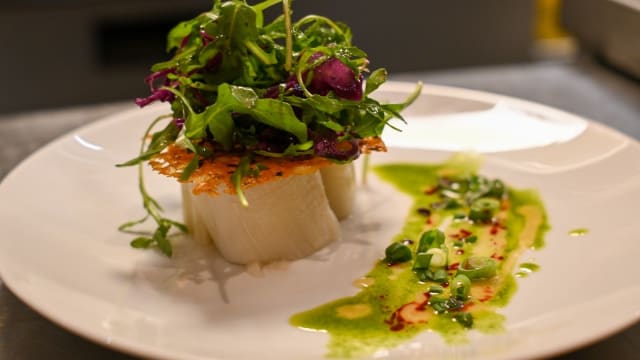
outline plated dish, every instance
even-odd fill
[[[6,235],[0,241],[0,273],[5,283],[24,301],[55,322],[96,342],[132,353],[155,358],[228,359],[253,357],[272,358],[325,358],[327,335],[302,331],[288,324],[289,316],[329,301],[358,292],[351,282],[369,271],[402,225],[412,201],[371,173],[366,186],[359,190],[355,216],[342,223],[343,240],[325,250],[281,268],[272,267],[253,274],[223,261],[209,248],[183,244],[170,260],[151,252],[131,250],[128,244],[130,237],[116,231],[117,224],[140,215],[139,197],[131,182],[136,170],[116,169],[113,165],[136,151],[136,141],[150,118],[167,110],[160,106],[119,114],[76,131],[47,146],[13,171],[0,186],[0,218]],[[639,144],[608,128],[550,108],[520,100],[466,90],[428,86],[405,115],[411,131],[390,134],[385,140],[391,151],[371,159],[373,164],[406,162],[435,163],[448,159],[454,151],[481,151],[484,161],[480,173],[503,179],[517,188],[536,188],[544,200],[551,224],[544,250],[523,254],[521,261],[534,260],[541,270],[517,281],[519,289],[509,305],[499,311],[506,316],[505,333],[495,335],[470,333],[468,344],[449,346],[436,334],[426,332],[392,349],[381,349],[372,356],[393,358],[466,356],[473,358],[508,358],[545,356],[573,348],[607,335],[637,321],[640,287],[615,274],[634,274],[634,255],[639,249],[633,238],[633,209],[640,199]],[[170,179],[148,176],[148,182],[169,214],[179,214],[179,187]],[[380,89],[380,101],[395,101],[405,98],[414,85],[390,83]],[[484,142],[465,138],[462,125],[471,123],[486,134]],[[522,127],[497,126],[496,119],[517,121]],[[49,186],[42,186],[41,173],[46,172]],[[582,228],[590,230],[581,236],[571,231]]]

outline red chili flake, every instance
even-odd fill
[[[484,292],[485,296],[479,299],[480,302],[484,302],[490,300],[494,294],[492,288],[487,286],[488,287],[484,287]]]
[[[467,302],[467,304],[466,302],[460,310],[458,311],[463,312],[464,312],[470,309],[474,304],[473,302]]]
[[[393,312],[391,316],[388,320],[384,320],[385,323],[388,324],[391,331],[399,331],[404,329],[408,325],[412,323],[409,321],[402,316],[402,312],[404,308],[411,305],[415,305],[415,309],[418,311],[425,311],[427,306],[429,305],[429,300],[431,296],[427,291],[424,294],[426,298],[425,300],[421,302],[414,301],[403,305]]]
[[[466,229],[459,229],[461,230],[457,233],[456,233],[449,235],[452,238],[459,239],[463,239],[467,238],[472,235],[472,232]]]
[[[464,254],[464,250],[463,249],[459,249],[454,252],[458,255],[460,255]]]
[[[503,260],[504,258],[504,256],[500,255],[498,255],[495,253],[490,256],[490,257],[497,260]]]
[[[430,303],[429,302],[431,295],[429,292],[425,292],[424,295],[426,299],[422,302],[416,306],[416,310],[419,311],[424,311],[426,310],[426,306]]]
[[[402,317],[400,313],[402,310],[406,305],[403,305],[403,306],[393,312],[390,318],[390,319],[383,321],[387,324],[390,325],[390,330],[393,331],[398,331],[403,330],[406,324],[406,320]]]
[[[457,262],[455,263],[453,263],[449,265],[448,269],[451,270],[456,270],[458,269],[460,264]]]
[[[437,192],[438,190],[438,186],[433,186],[424,190],[424,194],[427,195],[431,195]]]

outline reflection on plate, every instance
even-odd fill
[[[200,248],[185,240],[177,245],[175,258],[170,260],[150,251],[137,251],[128,247],[129,236],[116,232],[117,225],[142,214],[135,181],[135,169],[116,169],[113,165],[135,155],[140,134],[151,119],[167,110],[162,106],[122,113],[78,130],[48,145],[13,171],[0,186],[0,273],[5,283],[25,302],[58,324],[101,344],[148,357],[194,359],[323,359],[326,348],[327,334],[302,331],[287,324],[289,316],[318,304],[358,292],[351,282],[368,271],[402,224],[410,201],[372,176],[367,187],[359,188],[357,214],[343,223],[344,241],[285,268],[269,268],[257,276],[221,260],[211,248]],[[390,135],[387,141],[394,146],[388,153],[372,156],[373,162],[438,162],[448,157],[451,151],[473,149],[486,153],[482,173],[503,179],[519,188],[538,188],[546,204],[552,227],[544,250],[531,254],[542,270],[519,281],[519,291],[502,313],[507,317],[505,334],[488,336],[471,332],[469,344],[452,347],[444,343],[437,334],[424,333],[398,348],[377,352],[376,357],[437,359],[455,357],[490,359],[545,356],[573,348],[607,335],[637,321],[640,310],[640,286],[626,277],[636,273],[635,264],[640,245],[635,236],[635,214],[640,198],[640,144],[603,126],[543,106],[490,94],[443,87],[430,87],[406,113],[409,131]],[[149,175],[149,186],[170,215],[180,216],[179,190],[174,181]],[[380,90],[379,98],[393,101],[404,97],[413,85],[392,83]],[[449,131],[473,123],[478,136],[469,136],[463,129],[448,137]],[[587,235],[577,237],[568,235],[574,228],[589,228]],[[499,134],[488,141],[487,134]]]
[[[567,118],[559,121],[512,107],[504,103],[499,102],[488,110],[440,115],[419,115],[408,118],[408,122],[401,132],[390,131],[385,133],[384,139],[387,146],[419,149],[451,151],[470,151],[482,153],[487,153],[519,150],[540,147],[569,141],[577,137],[585,130],[587,123],[581,119]]]

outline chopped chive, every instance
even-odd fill
[[[461,301],[454,298],[451,298],[447,300],[446,304],[449,310],[450,311],[454,311],[462,309],[464,306],[464,302]]]
[[[502,198],[504,195],[506,188],[504,184],[501,180],[497,179],[496,179],[491,182],[491,186],[489,191],[488,191],[486,195],[492,197],[498,198]]]
[[[470,208],[469,215],[469,219],[475,222],[480,222],[485,223],[489,222],[492,218],[494,214],[500,207],[500,203],[498,200],[491,198],[481,198],[475,201],[474,201]]]
[[[465,242],[470,243],[475,243],[477,241],[478,237],[476,235],[472,235],[464,239]]]
[[[432,271],[431,271],[427,269],[419,269],[415,271],[415,273],[419,281],[424,282],[432,280]]]
[[[473,325],[473,317],[471,313],[463,312],[456,314],[453,318],[453,319],[464,327],[467,328],[471,328]]]
[[[446,299],[438,298],[435,297],[431,298],[430,303],[431,307],[439,314],[445,313],[448,309],[446,305]]]
[[[436,297],[432,297],[429,302],[432,308],[439,314],[441,314],[462,309],[464,307],[464,303],[454,298]]]
[[[412,269],[413,270],[420,270],[429,269],[429,268],[433,255],[429,253],[425,253],[423,252],[421,253],[417,253],[415,259]]]
[[[486,257],[470,257],[460,265],[457,271],[457,274],[461,274],[467,276],[470,280],[483,279],[490,278],[495,276],[497,272],[497,267],[496,263],[493,259]]]
[[[453,280],[451,286],[451,291],[453,296],[457,299],[465,302],[468,298],[470,293],[471,283],[470,279],[466,276],[462,274],[457,274]]]
[[[433,268],[441,268],[446,266],[447,264],[447,253],[440,248],[432,248],[428,250],[426,254],[428,254],[432,255],[430,266]]]
[[[432,277],[431,275],[431,280],[432,280],[439,283],[443,283],[447,281],[448,279],[448,275],[447,271],[443,270],[444,269],[441,269],[434,271]]]
[[[430,287],[428,291],[430,295],[431,294],[441,294],[444,290],[445,289],[441,286],[437,285],[434,285]]]
[[[394,242],[386,248],[385,253],[385,260],[388,264],[392,264],[406,262],[412,259],[412,254],[410,248],[403,244],[399,242]]]
[[[461,206],[461,204],[457,201],[452,199],[448,201],[447,201],[444,207],[444,209],[448,210],[460,208]]]
[[[438,248],[444,243],[445,237],[443,232],[437,229],[433,229],[423,233],[419,241],[417,252],[425,252],[432,248]]]

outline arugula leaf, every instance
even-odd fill
[[[275,99],[259,99],[256,103],[255,107],[251,108],[248,114],[253,116],[258,121],[262,123],[278,129],[283,130],[292,134],[301,142],[305,142],[307,139],[307,126],[296,117],[290,105]]]
[[[250,206],[244,194],[242,187],[242,182],[243,178],[249,174],[250,170],[250,165],[251,159],[249,155],[242,157],[237,167],[231,176],[231,180],[242,206],[246,207]]]
[[[380,87],[387,79],[388,74],[386,68],[380,68],[371,73],[366,83],[365,90],[365,96],[367,96],[374,91]]]
[[[194,155],[192,159],[182,171],[182,173],[180,177],[180,180],[184,181],[188,180],[191,175],[194,171],[198,169],[199,165],[199,155],[195,152]]]
[[[244,114],[252,116],[255,120],[271,127],[291,133],[301,142],[307,141],[307,126],[297,118],[290,105],[275,99],[259,98],[253,89],[225,84],[221,84],[218,90],[218,98],[215,104],[210,107],[216,110],[216,114],[226,111],[230,113]],[[207,118],[211,127],[211,122],[216,122],[217,118],[210,116]]]
[[[150,159],[150,158],[159,153],[170,144],[175,141],[179,133],[178,127],[171,121],[162,131],[156,132],[153,136],[150,144],[146,151],[141,152],[137,157],[128,161],[115,165],[118,167],[125,167],[139,164]],[[158,118],[156,122],[152,123],[152,127],[159,120],[172,116],[168,115]]]
[[[172,256],[172,249],[171,244],[168,238],[168,234],[172,227],[175,227],[182,232],[187,232],[187,227],[181,223],[165,218],[161,214],[163,209],[154,198],[149,195],[144,181],[143,166],[142,162],[138,160],[138,185],[142,200],[143,207],[148,213],[141,219],[127,222],[119,226],[118,230],[123,232],[135,234],[142,234],[138,231],[132,230],[132,228],[147,221],[150,217],[156,222],[157,226],[151,237],[145,236],[140,236],[136,238],[131,242],[131,246],[137,248],[147,248],[155,246],[168,256]],[[165,115],[157,118],[151,123],[145,132],[140,149],[140,159],[145,153],[144,148],[146,143],[145,139],[149,136],[154,126],[160,121],[173,116],[169,115]],[[172,120],[163,131],[155,134],[152,138],[152,144],[156,140],[156,148],[160,146],[164,131],[171,126],[177,129]],[[121,164],[120,166],[126,166]]]
[[[180,48],[184,39],[189,37],[199,26],[199,18],[193,19],[181,22],[171,29],[167,37],[166,51],[170,52],[171,50]]]

